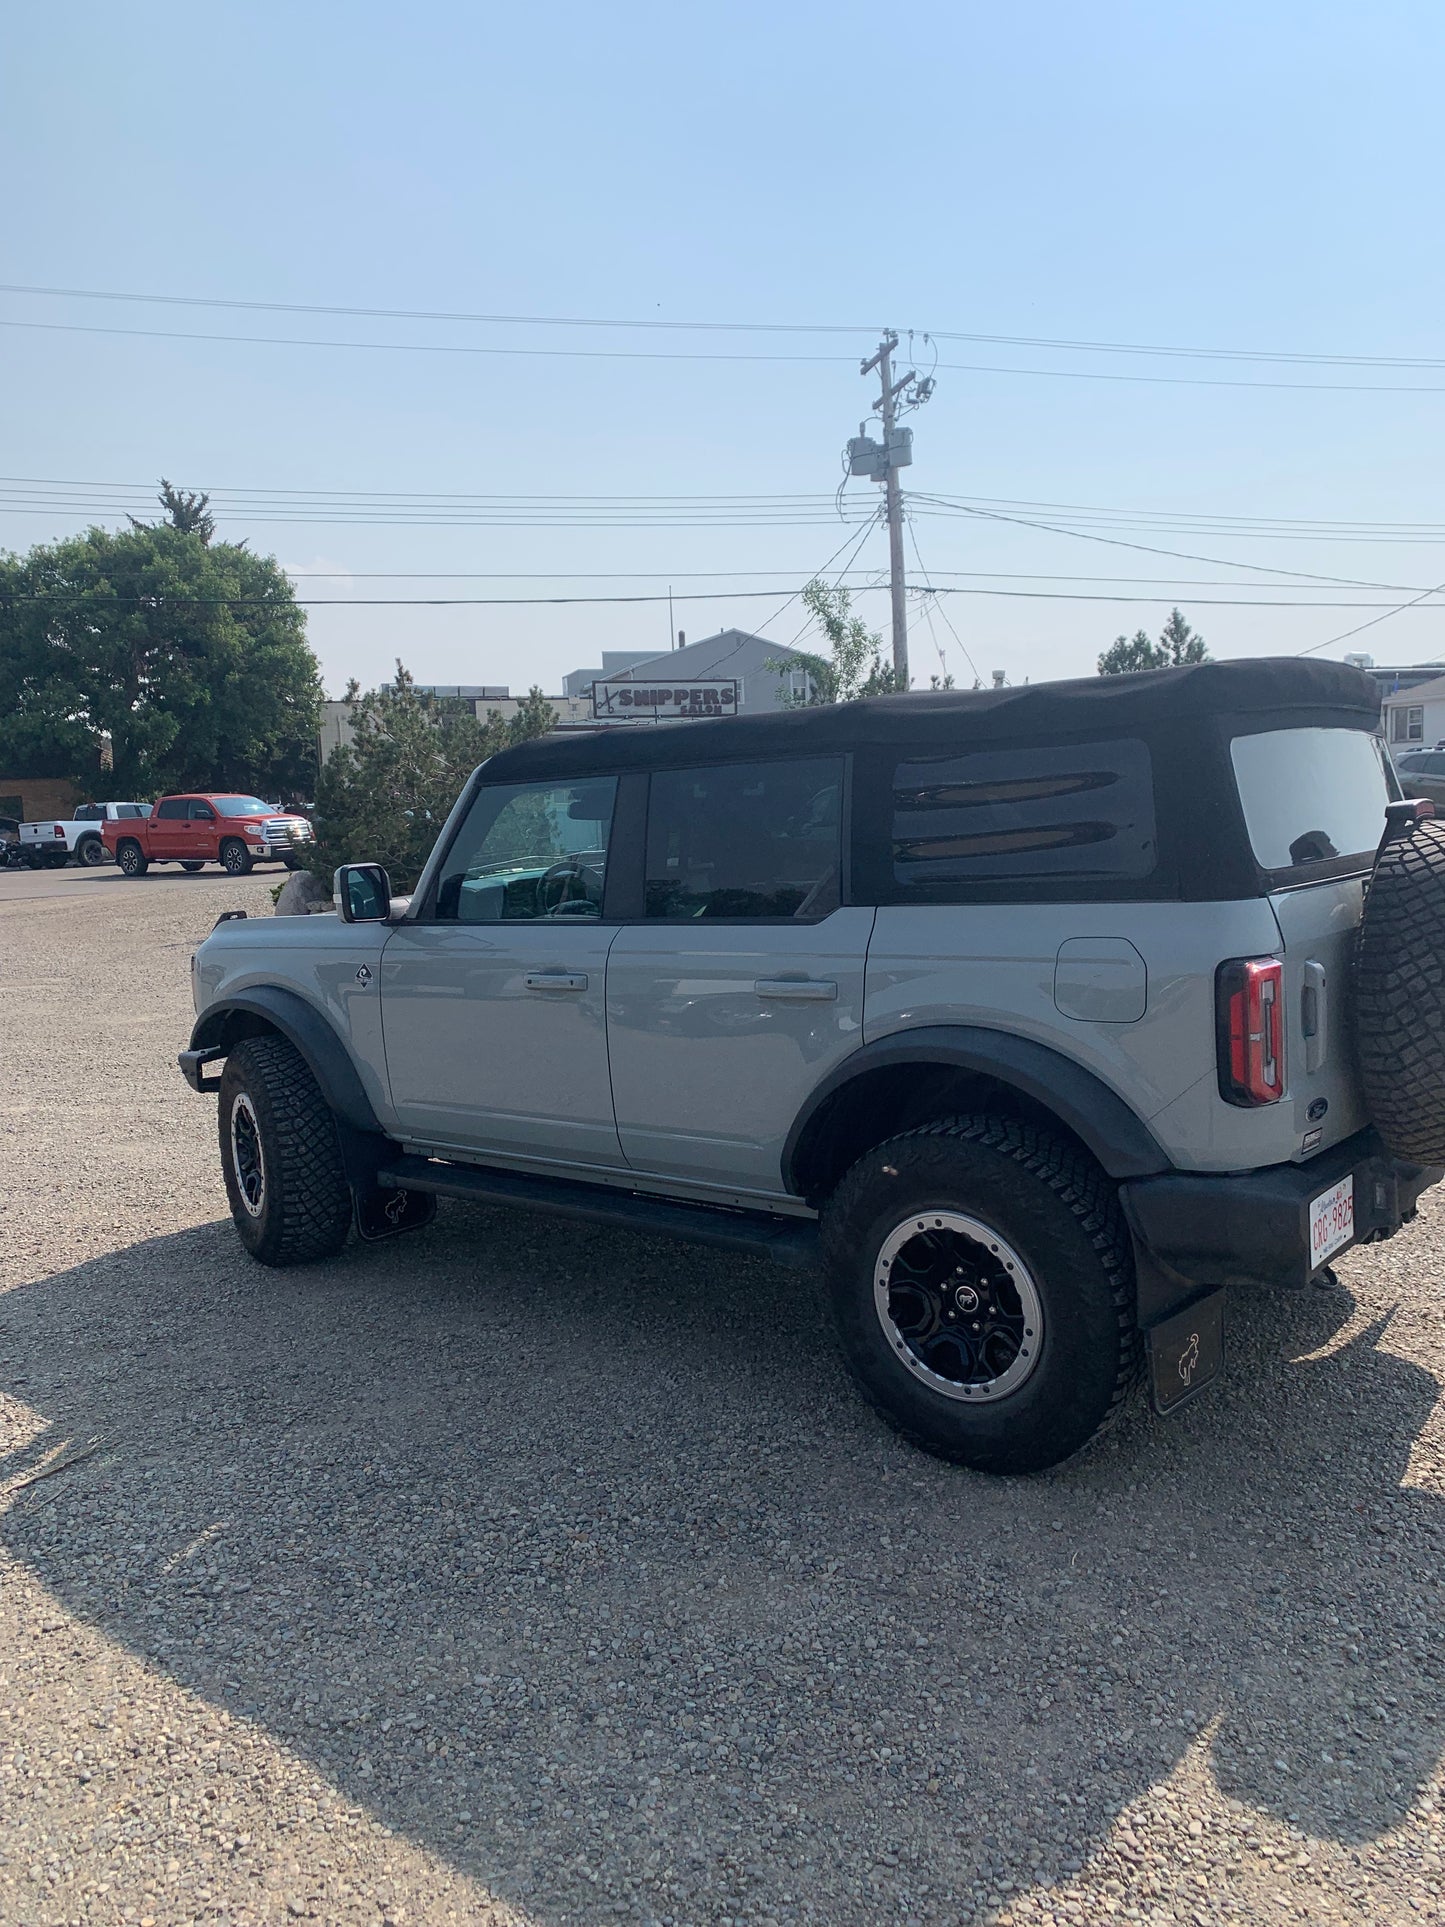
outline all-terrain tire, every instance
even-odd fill
[[[242,876],[250,874],[253,867],[253,857],[239,838],[229,838],[222,841],[219,852],[219,858],[224,869],[232,876]]]
[[[145,875],[149,867],[149,861],[138,842],[133,839],[122,839],[117,846],[117,863],[124,876],[135,878]]]
[[[106,850],[99,835],[88,835],[81,839],[75,852],[78,862],[84,867],[96,867],[106,862]]]
[[[914,1443],[945,1459],[994,1473],[1029,1473],[1050,1467],[1077,1453],[1113,1421],[1138,1379],[1140,1347],[1135,1324],[1132,1255],[1115,1188],[1094,1161],[1066,1141],[1027,1123],[985,1114],[942,1119],[872,1148],[846,1174],[821,1215],[831,1311],[845,1357],[860,1389],[882,1416]],[[891,1242],[916,1224],[921,1238],[933,1238],[942,1212],[986,1226],[985,1241],[957,1247],[997,1266],[989,1252],[1013,1253],[1008,1267],[1026,1275],[1042,1320],[1041,1333],[1026,1325],[1037,1355],[1014,1390],[974,1397],[923,1372],[882,1304],[893,1305],[882,1268]]]
[[[1395,1155],[1424,1164],[1445,1164],[1445,825],[1427,820],[1382,848],[1368,884],[1357,944],[1354,1009],[1357,1056],[1367,1105],[1384,1142]]]
[[[228,1055],[219,1088],[219,1137],[222,1167],[232,1216],[243,1244],[256,1260],[277,1268],[332,1257],[346,1241],[352,1218],[352,1200],[343,1165],[335,1119],[306,1063],[290,1043],[276,1035],[246,1038]]]

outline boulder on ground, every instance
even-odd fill
[[[304,915],[330,910],[334,907],[330,888],[311,872],[302,870],[289,874],[280,891],[275,907],[275,915]]]

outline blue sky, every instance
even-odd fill
[[[1441,360],[1439,77],[1445,17],[1433,6],[12,7],[0,29],[3,279],[9,283],[216,299],[642,320],[860,324],[857,334],[698,334],[305,315],[0,294],[0,322],[429,345],[423,353],[0,327],[0,466],[7,476],[96,484],[94,519],[115,521],[115,485],[526,496],[800,496],[825,500],[807,526],[542,528],[344,526],[239,516],[228,503],[225,530],[321,576],[304,592],[349,605],[313,609],[310,630],[331,688],[384,675],[398,653],[420,678],[556,687],[603,648],[664,647],[666,606],[372,608],[361,597],[728,590],[675,609],[689,634],[757,624],[836,551],[848,530],[827,520],[842,442],[867,411],[856,365],[885,321],[901,329]],[[918,491],[1148,512],[1156,526],[1092,524],[1114,538],[1223,558],[1215,568],[919,506],[914,535],[934,581],[1030,596],[955,595],[945,603],[955,633],[915,610],[914,668],[1080,674],[1120,629],[1157,628],[1175,598],[1222,655],[1297,649],[1352,626],[1346,610],[1209,606],[1210,598],[1259,599],[1243,562],[1401,586],[1358,599],[1385,607],[1445,576],[1445,544],[1186,532],[1170,517],[1445,524],[1445,364],[1433,371],[1092,354],[950,340],[906,483]],[[1445,655],[1439,605],[1400,615],[1354,643],[1381,662]],[[44,513],[0,507],[0,544],[20,549],[89,518],[77,491]],[[1098,380],[1103,375],[1435,388],[1437,394]],[[817,357],[798,361],[607,358],[596,351]],[[595,357],[437,353],[438,348],[590,349]],[[1284,599],[1331,601],[1328,585],[1280,586]],[[886,551],[871,534],[858,566],[877,570]],[[862,606],[881,625],[887,597],[869,589]]]

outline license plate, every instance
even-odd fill
[[[1330,1256],[1352,1241],[1355,1229],[1353,1185],[1353,1175],[1348,1175],[1312,1201],[1309,1208],[1310,1259],[1312,1270],[1324,1264]]]

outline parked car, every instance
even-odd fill
[[[313,840],[312,826],[303,815],[282,811],[254,796],[225,793],[170,795],[161,799],[143,823],[105,823],[104,842],[126,876],[142,877],[153,862],[179,862],[185,871],[199,871],[208,862],[218,862],[231,875],[247,875],[257,862],[283,862],[291,870],[302,867],[305,846]]]
[[[1445,806],[1445,748],[1414,750],[1397,755],[1395,761],[1403,793],[1408,797],[1426,798],[1440,807]]]
[[[106,823],[134,822],[148,817],[151,808],[150,804],[128,801],[79,804],[69,818],[46,818],[20,824],[21,844],[32,867],[64,867],[72,856],[84,867],[96,866],[110,860],[103,836]]]
[[[0,869],[29,867],[21,844],[19,834],[19,822],[17,818],[0,816]]]
[[[1445,942],[1445,834],[1397,795],[1371,679],[1346,666],[1255,660],[1001,691],[906,695],[764,716],[543,739],[497,754],[466,785],[404,909],[378,865],[337,871],[338,918],[223,920],[192,962],[196,1023],[180,1064],[192,1087],[218,1093],[220,1161],[240,1241],[263,1264],[296,1265],[425,1221],[438,1195],[519,1205],[824,1267],[833,1322],[861,1390],[906,1436],[940,1455],[992,1472],[1041,1469],[1082,1448],[1118,1411],[1144,1359],[1156,1409],[1172,1411],[1221,1369],[1224,1292],[1239,1281],[1301,1286],[1351,1244],[1392,1236],[1445,1171],[1445,985],[1418,960]]]

